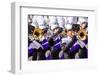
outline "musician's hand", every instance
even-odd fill
[[[31,41],[35,40],[33,39],[35,38],[31,35],[28,36]]]
[[[45,57],[49,57],[47,56],[51,55],[51,51],[49,49],[47,52],[46,50]]]
[[[61,58],[62,57],[64,53],[62,49],[59,53],[59,58]]]

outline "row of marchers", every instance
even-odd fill
[[[86,17],[75,17],[77,16],[72,17],[54,16],[40,16],[28,15],[28,60],[47,60],[62,59],[66,59],[87,58],[88,56],[88,32],[87,30],[88,26],[88,18]]]

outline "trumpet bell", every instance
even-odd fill
[[[87,35],[86,31],[84,30],[80,30],[78,33],[78,38],[81,40],[85,40]]]
[[[35,40],[40,40],[42,36],[42,30],[38,28],[36,28],[33,33],[33,36]]]

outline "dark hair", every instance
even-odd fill
[[[32,34],[35,28],[34,26],[28,25],[28,34]]]
[[[88,22],[84,22],[81,24],[85,24],[84,30],[85,29],[88,27]]]
[[[78,32],[80,29],[80,25],[78,24],[74,24],[72,25],[72,29],[74,32]]]
[[[63,28],[59,28],[59,32],[60,34],[63,30]]]

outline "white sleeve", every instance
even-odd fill
[[[30,48],[36,49],[43,48],[41,44],[34,40],[30,45],[28,49],[32,49]]]

